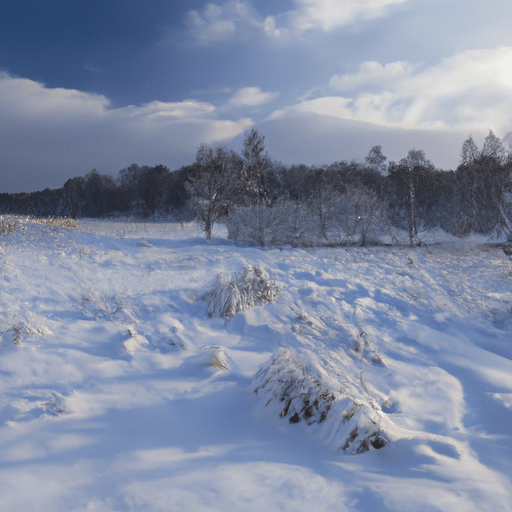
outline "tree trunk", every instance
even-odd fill
[[[411,174],[409,181],[409,200],[410,204],[409,227],[410,243],[411,247],[416,246],[418,238],[417,237],[417,226],[416,222],[415,201],[415,190],[413,180]]]
[[[206,216],[204,221],[204,225],[205,237],[207,241],[211,241],[212,235],[212,223],[213,225],[212,219],[212,215],[209,207],[206,213]]]

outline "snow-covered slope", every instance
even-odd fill
[[[501,248],[446,240],[418,250],[396,247],[329,249],[262,249],[232,245],[220,227],[209,245],[194,225],[81,221],[77,230],[24,222],[26,229],[0,239],[0,510],[10,511],[275,511],[512,511],[512,264]],[[214,286],[247,274],[247,267],[273,284],[263,303],[227,317],[208,316],[223,312],[207,304]]]

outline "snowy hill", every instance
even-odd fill
[[[310,249],[240,247],[227,240],[222,225],[214,234],[212,244],[206,243],[195,225],[134,223],[81,220],[77,230],[20,220],[24,228],[0,238],[2,285],[0,292],[0,509],[11,512],[238,511],[512,511],[512,263],[502,248],[473,239],[460,242],[435,233],[428,248],[395,247]],[[247,304],[245,308],[234,308],[231,293]]]

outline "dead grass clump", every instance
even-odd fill
[[[207,365],[216,369],[227,370],[229,369],[228,366],[220,361],[217,355],[214,354],[211,361],[207,363]]]
[[[78,224],[74,219],[65,217],[42,217],[28,216],[27,220],[33,223],[57,227],[65,227],[73,229],[78,229]]]
[[[210,360],[206,362],[206,366],[219,370],[228,371],[229,369],[226,359],[225,348],[221,346],[207,346],[200,349],[209,353]]]
[[[385,431],[391,425],[383,413],[378,399],[372,397],[378,393],[366,383],[361,372],[358,378],[352,375],[341,361],[327,360],[306,349],[297,350],[281,348],[257,373],[251,386],[253,391],[260,399],[261,404],[265,407],[271,406],[278,414],[280,418],[287,418],[289,423],[294,424],[302,422],[314,427],[314,432],[334,448],[348,454],[354,454],[382,448],[391,442]],[[386,407],[391,404],[386,400]]]
[[[21,346],[26,338],[37,336],[43,336],[51,332],[45,323],[38,322],[36,315],[28,313],[24,318],[18,318],[16,322],[12,326],[0,331],[0,337],[9,332],[12,334],[12,341],[14,345]]]
[[[112,320],[116,319],[118,315],[124,312],[124,304],[122,298],[116,294],[109,296],[104,295],[94,291],[90,290],[80,296],[80,301],[74,306],[88,316],[92,316],[96,319],[103,319]]]
[[[4,236],[11,235],[15,234],[18,230],[22,230],[26,229],[22,224],[15,220],[9,221],[5,220],[4,218],[0,217],[0,235]]]
[[[233,317],[236,313],[245,311],[254,307],[275,301],[279,290],[278,284],[270,278],[268,273],[259,267],[246,266],[241,272],[230,275],[222,273],[218,275],[213,286],[211,291],[203,297],[208,302],[207,313],[209,317],[224,317],[228,318]]]

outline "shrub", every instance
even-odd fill
[[[231,276],[224,273],[218,275],[211,290],[204,297],[208,304],[207,311],[208,316],[224,317],[229,318],[240,312],[250,309],[256,306],[272,302],[276,299],[279,289],[277,283],[269,277],[269,273],[258,267],[246,266],[240,273],[236,273]]]

